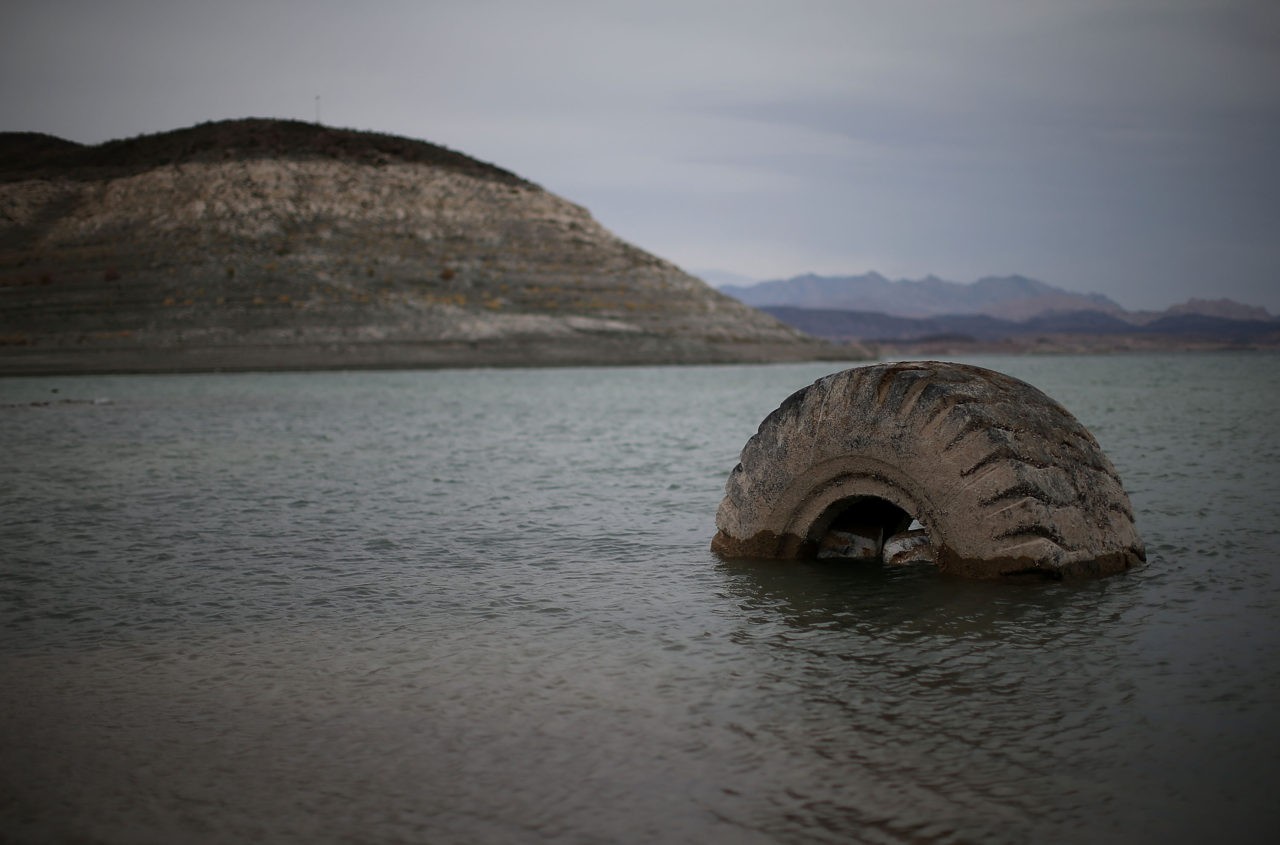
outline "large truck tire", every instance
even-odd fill
[[[918,521],[927,534],[931,558],[941,571],[968,578],[999,579],[1030,576],[1056,579],[1108,575],[1146,560],[1131,506],[1116,471],[1090,432],[1059,404],[1025,382],[984,368],[943,362],[913,362],[860,367],[830,375],[793,394],[762,422],[728,479],[711,549],[727,558],[808,558],[831,546],[831,535],[868,537],[879,544]]]

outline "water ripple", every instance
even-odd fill
[[[1280,698],[1280,451],[1273,434],[1280,384],[1273,355],[1002,359],[980,362],[1033,381],[1095,431],[1129,488],[1151,559],[1145,568],[1095,584],[998,586],[957,582],[931,570],[717,561],[706,550],[724,480],[741,446],[780,398],[832,368],[825,366],[266,375],[0,380],[7,467],[0,479],[4,547],[0,567],[0,767],[9,800],[0,809],[0,837],[20,841],[352,841],[981,842],[1259,839],[1268,828],[1280,749],[1270,704]],[[111,402],[35,405],[56,385],[60,397],[109,397]]]

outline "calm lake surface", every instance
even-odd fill
[[[963,583],[924,569],[721,562],[707,551],[726,478],[756,425],[789,394],[841,365],[220,375],[0,379],[0,841],[97,843],[528,842],[1274,842],[1280,803],[1280,356],[1258,353],[966,359],[1026,379],[1062,403],[1095,433],[1129,490],[1150,560],[1141,570],[1084,585]]]

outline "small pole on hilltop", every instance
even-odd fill
[[[315,97],[315,115],[316,113],[315,121],[318,126],[321,122],[321,112],[320,108],[321,104],[321,97],[317,94]]]

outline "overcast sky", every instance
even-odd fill
[[[1280,313],[1280,7],[1278,0],[997,0],[808,2],[421,0],[195,0],[7,0],[0,29],[0,130],[40,131],[87,143],[244,116],[316,119],[327,124],[427,139],[505,167],[583,206],[617,234],[694,272],[723,270],[754,279],[877,271],[894,278],[932,274],[958,281],[1019,272],[1071,290],[1104,292],[1127,308],[1161,308],[1189,297],[1230,297]]]

